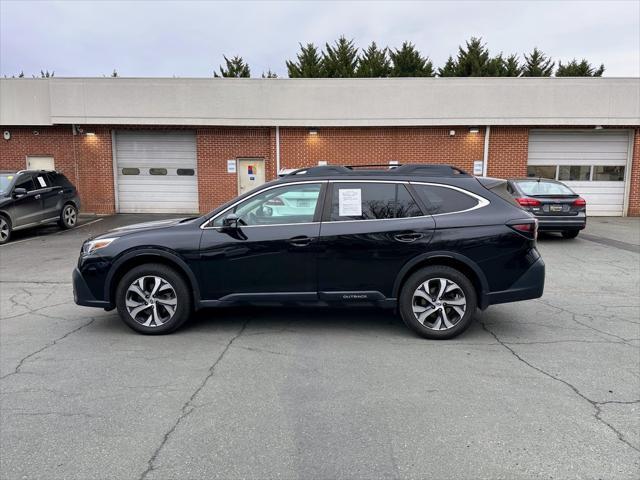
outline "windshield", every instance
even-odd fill
[[[4,193],[7,192],[11,185],[15,176],[14,174],[0,174],[0,192]]]
[[[530,180],[517,182],[518,186],[523,192],[525,194],[529,196],[563,195],[575,195],[574,192],[562,183],[552,182],[541,180]]]

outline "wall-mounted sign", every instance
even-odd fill
[[[234,159],[230,160],[227,160],[227,173],[236,173],[236,160]]]
[[[481,160],[477,160],[473,162],[473,175],[482,175],[483,173],[483,161]]]

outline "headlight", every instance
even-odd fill
[[[118,238],[116,237],[114,238],[106,238],[88,241],[83,244],[82,251],[84,255],[88,255],[98,250],[106,247]]]

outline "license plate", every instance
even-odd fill
[[[563,211],[563,206],[561,205],[550,205],[550,211],[553,212],[559,212]]]

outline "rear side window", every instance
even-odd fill
[[[33,179],[37,189],[47,188],[51,186],[51,184],[46,174],[36,174]]]
[[[429,215],[448,213],[459,212],[471,209],[478,205],[477,199],[463,192],[450,188],[438,186],[413,184],[414,188],[427,207]]]
[[[65,176],[57,172],[51,172],[46,174],[47,175],[52,186],[57,186],[65,188],[73,188],[73,186]]]
[[[329,221],[366,220],[404,218],[424,215],[404,184],[384,183],[333,183],[331,211]]]

